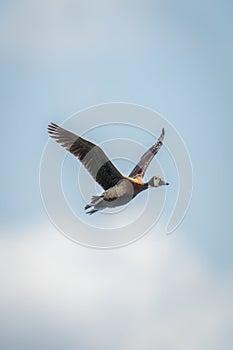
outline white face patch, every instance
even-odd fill
[[[154,186],[157,187],[161,186],[163,184],[160,184],[160,182],[162,179],[163,178],[159,176],[155,176],[154,179]]]

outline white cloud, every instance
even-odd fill
[[[211,350],[219,349],[222,342],[226,342],[230,333],[232,310],[229,302],[233,289],[233,284],[228,276],[214,275],[202,258],[183,245],[178,235],[159,241],[153,239],[153,232],[132,245],[118,250],[102,251],[83,248],[66,239],[51,227],[39,225],[35,228],[28,228],[23,232],[6,232],[1,239],[1,297],[0,301],[2,328],[5,334],[13,334],[11,341],[26,340],[29,333],[34,338],[36,333],[41,341],[50,335],[50,342],[71,340],[69,348],[122,349],[180,349]],[[46,334],[44,330],[46,324]]]

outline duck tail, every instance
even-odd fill
[[[93,196],[91,197],[91,201],[90,203],[86,205],[84,209],[86,210],[93,206],[95,206],[100,202],[101,202],[103,198],[102,194],[101,196]],[[89,214],[93,214],[94,213],[88,212]],[[96,209],[95,211],[97,211]]]
[[[95,209],[93,209],[85,213],[91,215],[97,212],[99,210]]]

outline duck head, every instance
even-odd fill
[[[148,185],[148,187],[157,187],[165,185],[169,185],[170,184],[161,178],[163,177],[158,176],[154,176],[149,180]]]

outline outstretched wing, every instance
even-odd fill
[[[123,177],[121,173],[117,169],[102,150],[101,148],[96,145],[77,135],[66,130],[51,122],[48,126],[49,135],[70,152],[79,159],[96,181],[98,183],[106,190],[111,187],[117,184]]]
[[[153,158],[159,150],[163,144],[163,138],[164,140],[165,131],[163,127],[162,132],[158,140],[153,146],[149,148],[149,150],[145,152],[138,163],[128,176],[131,177],[135,177],[139,176],[142,178],[144,176],[148,166]]]

